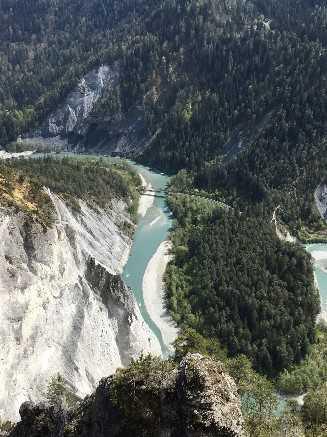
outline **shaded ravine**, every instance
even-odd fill
[[[172,217],[164,198],[155,197],[152,205],[148,208],[144,217],[140,216],[134,238],[133,244],[129,258],[122,275],[125,282],[132,290],[139,306],[142,315],[145,321],[158,339],[162,348],[162,352],[165,357],[169,354],[169,345],[165,344],[161,331],[149,315],[145,305],[143,293],[143,280],[145,272],[149,263],[162,243],[167,240],[169,231],[172,224]],[[169,180],[168,176],[154,172],[145,167],[129,162],[136,172],[143,176],[146,182],[151,184],[153,190],[163,190],[166,186]]]

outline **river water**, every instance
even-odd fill
[[[148,209],[144,217],[139,217],[138,225],[136,231],[131,252],[127,263],[123,272],[123,278],[126,284],[132,289],[139,306],[144,319],[159,340],[164,357],[168,355],[168,345],[165,344],[160,330],[149,315],[145,305],[143,294],[143,278],[149,262],[156,252],[161,243],[167,240],[169,230],[172,224],[172,217],[164,198],[155,197],[153,205]],[[161,174],[142,166],[130,163],[136,172],[141,174],[147,182],[151,184],[153,190],[161,190],[165,188],[169,180],[167,176]]]

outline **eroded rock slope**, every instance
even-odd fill
[[[95,209],[80,201],[80,211],[73,213],[61,198],[49,192],[56,211],[55,225],[47,229],[27,218],[22,212],[18,213],[11,209],[0,209],[0,293],[1,297],[0,316],[0,415],[2,419],[17,419],[20,405],[25,401],[39,401],[43,399],[49,380],[59,373],[77,395],[83,397],[95,388],[100,378],[113,372],[144,352],[160,353],[160,345],[143,320],[131,292],[124,284],[119,275],[127,258],[132,240],[121,231],[122,223],[128,220],[125,202],[115,200],[107,210]]]

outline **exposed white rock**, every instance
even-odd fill
[[[81,263],[86,255],[92,257],[110,273],[113,274],[121,273],[128,257],[131,244],[131,239],[127,237],[120,231],[119,226],[125,221],[131,222],[125,211],[126,207],[124,202],[114,200],[109,214],[100,209],[91,209],[84,201],[79,201],[81,213],[75,216],[61,198],[47,190],[48,193],[56,209],[58,219],[57,224],[57,228],[63,228],[67,226],[74,234],[74,238],[78,240],[75,245],[75,257],[76,255]]]
[[[24,158],[28,157],[34,153],[33,151],[15,152],[12,153],[4,151],[5,150],[0,150],[0,160],[6,160],[16,158]]]
[[[140,197],[138,209],[138,215],[142,217],[146,215],[148,209],[153,205],[154,201],[154,197],[153,188],[150,182],[146,181],[144,177],[140,172],[139,176],[141,180],[143,189],[144,189],[144,192]]]
[[[68,140],[69,136],[83,137],[86,133],[89,127],[89,117],[94,109],[97,102],[104,92],[114,88],[118,84],[119,76],[119,68],[117,63],[111,66],[103,65],[91,71],[84,76],[73,90],[68,95],[62,103],[44,122],[41,128],[24,135],[24,138],[18,138],[21,145],[32,148],[39,151],[59,151],[69,149],[72,147]]]
[[[0,417],[13,420],[18,419],[18,408],[26,400],[39,401],[43,397],[50,378],[59,372],[78,395],[83,396],[91,392],[100,378],[109,374],[143,352],[160,353],[160,345],[143,320],[137,305],[130,291],[123,284],[118,274],[122,269],[132,241],[119,230],[119,224],[128,218],[124,202],[114,201],[109,211],[94,211],[81,202],[81,212],[75,216],[58,196],[49,193],[56,208],[57,218],[55,225],[46,231],[38,224],[29,222],[22,213],[16,214],[9,210],[0,209],[0,300]]]
[[[327,185],[325,184],[320,184],[316,189],[314,194],[315,200],[316,205],[320,214],[323,219],[327,219]]]
[[[144,150],[150,146],[160,133],[160,129],[151,137],[145,128],[144,113],[143,105],[135,105],[129,109],[128,113],[124,113],[118,108],[114,114],[108,113],[96,114],[96,104],[101,97],[105,95],[107,99],[114,91],[120,100],[120,64],[118,60],[111,65],[103,65],[92,70],[83,77],[56,109],[43,122],[41,127],[34,131],[25,133],[19,140],[21,146],[39,151],[59,151],[66,150],[83,152],[93,150],[124,155]]]
[[[280,209],[280,205],[275,208],[271,222],[274,224],[277,237],[282,241],[295,244],[297,241],[296,237],[292,236],[291,234],[285,225],[278,221],[277,216],[277,211]]]
[[[168,312],[166,306],[165,297],[164,274],[167,266],[172,257],[170,254],[171,244],[169,241],[164,241],[158,248],[156,252],[148,264],[143,279],[143,294],[146,308],[151,318],[160,330],[164,342],[170,354],[173,352],[173,343],[176,339],[178,335],[178,329]]]
[[[49,118],[45,124],[42,134],[45,136],[54,136],[59,135],[64,136],[74,131],[75,133],[82,134],[85,128],[84,122],[93,110],[96,103],[101,96],[105,87],[112,87],[118,80],[118,69],[114,67],[105,66],[101,66],[97,69],[93,70],[81,79],[78,85],[68,96],[63,105],[58,108]]]

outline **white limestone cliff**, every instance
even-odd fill
[[[101,66],[91,71],[81,79],[78,85],[68,96],[65,101],[47,120],[44,126],[42,134],[47,137],[48,135],[53,136],[64,136],[72,132],[80,134],[84,133],[85,127],[85,121],[92,111],[96,103],[102,95],[104,88],[113,87],[118,79],[118,71],[116,67]]]
[[[320,214],[323,219],[327,219],[327,186],[325,183],[321,183],[316,189],[314,195],[317,208]]]
[[[123,283],[119,275],[127,258],[131,244],[130,238],[124,235],[120,229],[122,222],[128,220],[125,203],[115,200],[108,210],[93,210],[81,201],[81,212],[73,214],[60,197],[48,192],[56,208],[56,222],[52,228],[45,230],[39,224],[27,220],[23,213],[15,213],[11,210],[0,208],[0,419],[17,420],[20,404],[26,400],[41,401],[51,377],[60,374],[78,395],[83,396],[93,391],[101,377],[109,375],[138,355],[150,352],[160,354],[160,345],[143,320],[131,292]]]
[[[137,104],[133,106],[124,114],[120,109],[112,113],[104,111],[97,113],[97,103],[104,95],[107,100],[112,93],[120,94],[120,64],[119,60],[111,65],[103,65],[92,70],[82,77],[63,100],[59,106],[45,119],[39,128],[31,132],[27,132],[17,140],[22,148],[41,152],[52,151],[72,150],[82,152],[102,152],[122,155],[139,152],[150,146],[160,132],[160,128],[152,137],[146,130],[144,120],[144,109],[142,105]]]
[[[40,128],[30,133],[25,133],[24,137],[17,139],[21,146],[27,149],[42,151],[58,151],[70,149],[68,138],[71,135],[84,136],[89,126],[87,121],[98,101],[106,90],[114,88],[118,82],[119,74],[119,68],[115,63],[112,67],[103,65],[88,72],[71,91],[55,111],[46,118]]]

